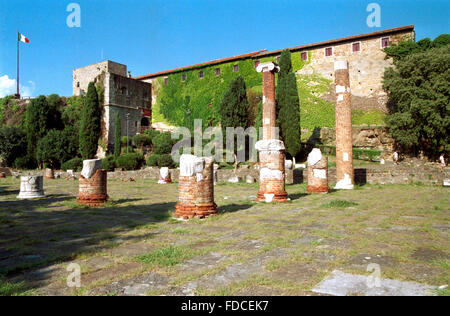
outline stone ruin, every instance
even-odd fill
[[[350,78],[349,77],[349,66],[347,60],[342,60],[334,62],[335,76],[336,98],[336,178],[337,182],[335,188],[338,189],[353,189],[354,185],[353,154],[351,106]]]
[[[16,197],[19,199],[30,199],[46,197],[43,188],[43,176],[23,176],[19,179],[21,180],[20,185],[20,192],[18,196]]]
[[[217,214],[217,206],[214,201],[213,158],[209,157],[197,157],[193,155],[187,155],[183,154],[180,158],[180,171],[178,191],[179,191],[179,198],[174,216],[174,218],[182,219],[203,218]]]
[[[55,179],[54,170],[50,168],[46,168],[45,171],[45,178],[48,179]]]
[[[314,193],[329,193],[328,178],[328,161],[327,157],[323,156],[319,148],[314,148],[308,156],[308,185],[306,191],[307,194]]]
[[[275,91],[275,73],[279,72],[279,67],[272,62],[258,64],[257,71],[263,73],[263,140],[257,142],[255,146],[259,152],[260,182],[260,188],[257,196],[256,201],[275,202],[284,202],[288,200],[287,193],[285,190],[285,147],[283,142],[277,139],[276,130],[276,114]]]
[[[162,167],[159,172],[159,175],[158,184],[167,184],[172,183],[172,179],[170,171],[168,167]]]
[[[83,163],[83,168],[79,180],[79,193],[77,199],[78,203],[90,206],[99,206],[106,202],[108,198],[107,191],[107,171],[102,169],[102,162],[100,159],[84,160]]]

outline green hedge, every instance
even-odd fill
[[[143,155],[139,153],[130,153],[126,154],[123,154],[117,158],[116,162],[116,166],[119,168],[123,168],[126,170],[136,170],[140,169],[144,162],[145,161]]]
[[[103,159],[102,160],[102,168],[106,170],[107,171],[114,171],[115,167],[115,160],[113,155],[110,155]]]
[[[74,170],[74,172],[80,171],[82,168],[83,164],[83,160],[80,158],[74,158],[62,164],[61,168],[64,170]]]
[[[382,152],[380,150],[368,149],[353,148],[353,158],[355,159],[369,161],[374,161],[372,162],[380,161]],[[318,146],[322,152],[323,153],[327,155],[336,156],[336,147],[334,146],[333,146],[322,145]]]
[[[160,155],[156,154],[151,154],[153,155],[148,156],[146,161],[146,165],[151,167],[158,166],[158,160]]]

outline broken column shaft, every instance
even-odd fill
[[[352,129],[351,106],[351,100],[350,83],[348,61],[336,61],[334,65],[335,71],[336,103],[336,178],[337,182],[335,188],[338,189],[353,189],[354,185],[353,156],[352,145]]]

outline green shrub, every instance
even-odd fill
[[[37,164],[36,159],[28,155],[26,156],[17,158],[14,162],[14,168],[19,169],[28,169],[28,170],[37,168]]]
[[[106,170],[107,171],[114,171],[115,167],[115,159],[113,155],[110,155],[103,159],[102,160],[102,168]]]
[[[82,169],[83,161],[81,158],[74,158],[70,160],[63,163],[61,167],[62,169],[67,171],[68,170],[80,171]]]
[[[156,154],[153,154],[149,156],[146,161],[147,166],[152,166],[150,167],[157,166],[158,166],[158,162],[160,155]]]
[[[367,149],[353,148],[353,158],[355,159],[375,162],[380,160],[381,154],[381,150]],[[322,153],[329,155],[336,156],[336,147],[334,146],[330,146],[322,145],[318,147],[321,149]]]
[[[144,158],[142,154],[136,153],[129,153],[127,154],[123,154],[117,158],[116,162],[116,166],[119,168],[123,168],[126,170],[136,170],[140,168],[143,164],[144,162]]]
[[[150,129],[149,129],[145,131],[144,134],[149,136],[152,141],[157,135],[161,134],[161,132],[156,130]]]
[[[163,155],[159,155],[158,160],[158,167],[173,167],[174,165],[174,163],[170,154],[161,154]]]
[[[134,136],[133,141],[136,146],[139,147],[149,146],[152,145],[152,139],[150,135],[144,134],[139,134]]]
[[[171,134],[169,133],[160,133],[153,138],[152,141],[155,147],[155,153],[158,154],[170,154],[172,149],[173,142],[171,138]]]

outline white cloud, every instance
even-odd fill
[[[9,79],[7,75],[3,75],[5,76],[0,76],[0,97],[4,97],[15,93],[16,85],[16,80],[14,79]]]
[[[8,75],[2,75],[4,76],[0,76],[0,98],[9,95],[15,94],[16,92],[16,79],[9,78]],[[28,97],[33,96],[34,90],[35,92],[35,83],[32,81],[28,81],[28,85],[23,86],[25,85],[20,84],[19,89],[21,96],[26,97]]]

